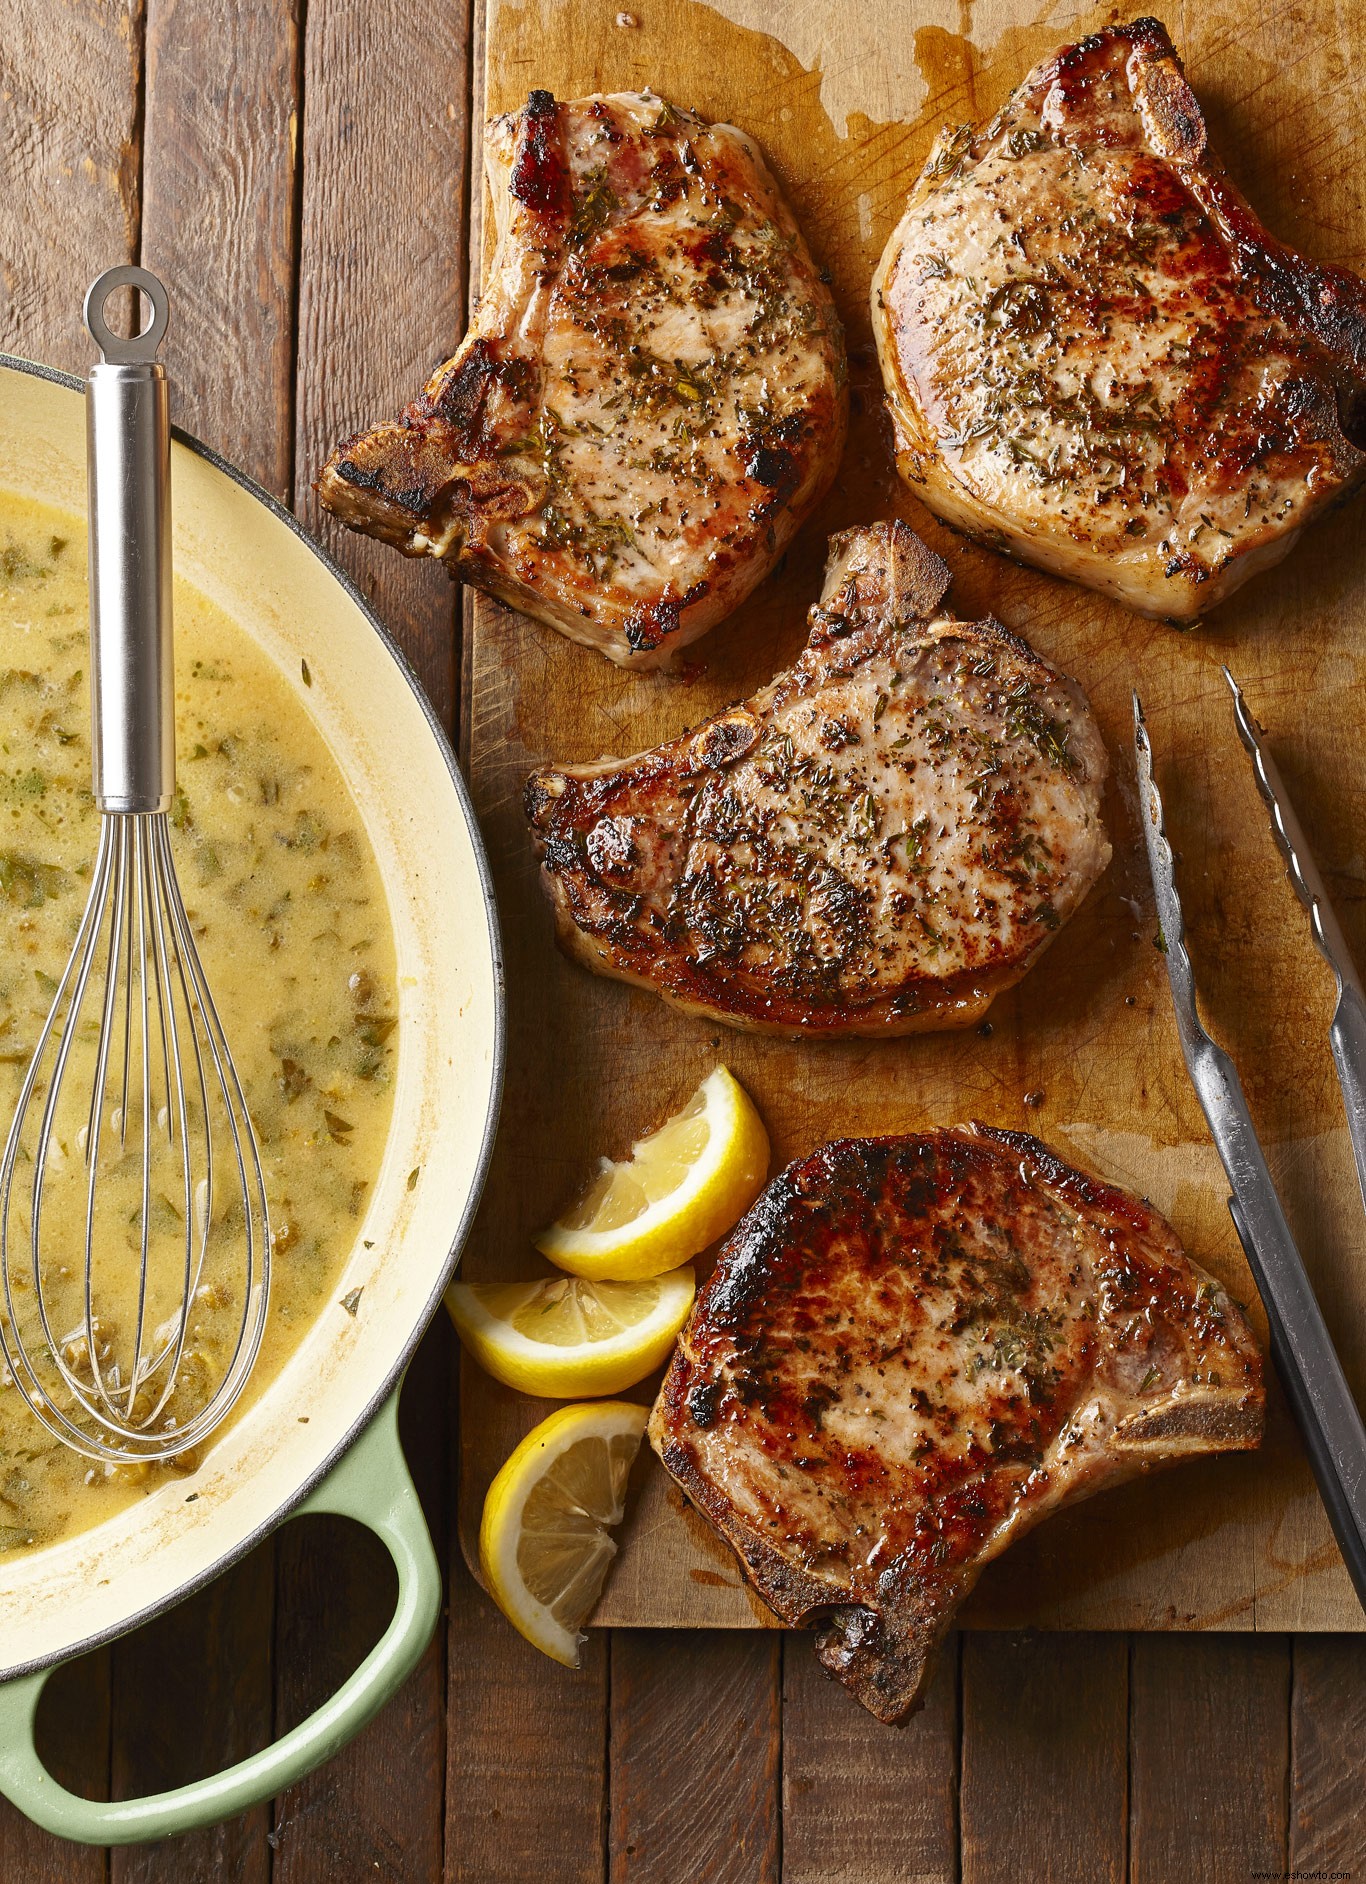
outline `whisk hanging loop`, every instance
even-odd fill
[[[264,1334],[269,1295],[271,1237],[261,1154],[238,1075],[205,975],[176,875],[168,817],[175,791],[169,501],[169,413],[165,370],[155,356],[169,317],[164,287],[145,270],[123,267],[102,274],[87,294],[86,322],[105,353],[88,382],[93,774],[100,833],[85,910],[24,1080],[0,1166],[0,1350],[14,1382],[49,1433],[95,1460],[114,1464],[182,1458],[220,1423],[245,1387]],[[72,1141],[80,1152],[84,1236],[78,1275],[69,1249],[50,1247],[45,1210],[56,1183],[73,1183]],[[107,295],[122,285],[139,288],[154,309],[147,332],[119,341],[102,319]],[[130,1337],[102,1307],[121,1292],[132,1304]]]

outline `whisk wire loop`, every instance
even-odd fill
[[[0,1266],[5,1314],[0,1320],[0,1348],[16,1382],[49,1432],[95,1459],[118,1462],[171,1458],[185,1452],[217,1425],[242,1392],[264,1335],[272,1246],[263,1165],[242,1089],[177,882],[166,813],[105,815],[88,898],[73,951],[40,1031],[0,1165]],[[84,1139],[79,1335],[63,1334],[66,1265],[55,1259],[44,1229],[47,1195],[69,1162],[61,1131],[75,1063],[94,1054]],[[172,1410],[206,1277],[228,1320],[219,1345],[226,1355],[211,1391],[179,1419]],[[114,1344],[98,1310],[102,1278],[136,1251],[131,1341]],[[27,1263],[13,1261],[16,1217],[22,1218],[27,1125],[35,1119]],[[173,1288],[167,1261],[155,1262],[153,1226],[159,1215],[180,1217]],[[236,1182],[226,1218],[214,1219],[219,1152],[227,1151]],[[121,1186],[133,1198],[134,1248],[123,1252],[117,1196]],[[171,1312],[156,1322],[152,1304],[158,1280]],[[237,1252],[225,1259],[212,1256],[216,1238]]]
[[[107,825],[102,825],[91,887],[76,942],[40,1032],[39,1041],[22,1087],[0,1169],[0,1193],[5,1203],[0,1215],[0,1272],[2,1276],[7,1320],[0,1327],[6,1362],[29,1399],[29,1386],[41,1392],[23,1351],[15,1343],[13,1353],[7,1331],[15,1327],[17,1318],[9,1256],[9,1203],[20,1150],[20,1127],[39,1085],[45,1046],[55,1036],[58,1040],[56,1061],[41,1121],[34,1163],[32,1215],[32,1251],[38,1249],[45,1174],[57,1095],[75,1037],[73,1032],[56,1032],[56,1024],[66,1002],[68,989],[75,980],[71,1003],[73,1012],[81,1008],[94,960],[93,944],[106,899],[113,852],[113,834]],[[32,1282],[44,1340],[69,1389],[78,1391],[80,1383],[68,1374],[63,1354],[47,1319],[47,1307],[35,1258]],[[97,1102],[97,1091],[92,1093],[92,1120]],[[24,1371],[20,1379],[16,1364]]]
[[[145,270],[120,268],[98,278],[87,295],[86,322],[103,355],[87,381],[90,524],[92,774],[100,831],[90,888],[72,951],[37,1039],[0,1164],[0,1345],[10,1376],[48,1432],[106,1464],[176,1458],[213,1430],[239,1397],[261,1346],[268,1306],[271,1240],[261,1153],[176,877],[167,818],[175,796],[169,397],[165,369],[154,357],[169,318],[164,287]],[[101,312],[107,293],[130,280],[146,294],[156,312],[152,330],[130,342],[110,334]],[[65,1140],[76,1068],[90,1076],[79,1173]],[[132,1339],[123,1340],[99,1309],[112,1300],[131,1304]],[[27,1190],[29,1261],[23,1262],[12,1226]],[[79,1275],[73,1247],[59,1248],[65,1222],[84,1224]],[[75,1196],[66,1213],[46,1209],[59,1175]],[[216,1166],[233,1172],[226,1210],[218,1209]]]

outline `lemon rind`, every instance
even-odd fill
[[[452,1283],[446,1303],[463,1345],[483,1369],[506,1386],[541,1397],[610,1395],[635,1385],[658,1367],[671,1349],[692,1306],[696,1289],[695,1274],[689,1264],[654,1279],[661,1285],[661,1298],[649,1317],[609,1339],[567,1347],[534,1341],[488,1311],[468,1283]]]
[[[589,1279],[607,1279],[605,1263],[622,1264],[620,1279],[647,1279],[647,1272],[629,1269],[647,1249],[662,1273],[693,1257],[728,1230],[761,1190],[767,1173],[770,1148],[767,1133],[750,1097],[724,1064],[713,1069],[699,1089],[704,1092],[715,1083],[724,1095],[724,1110],[714,1124],[706,1146],[684,1184],[656,1202],[618,1231],[571,1230],[554,1223],[534,1239],[537,1249],[558,1265]],[[708,1211],[708,1193],[719,1192],[738,1145],[748,1200],[732,1213],[728,1196]],[[672,1238],[666,1232],[676,1225]]]
[[[583,1629],[570,1630],[528,1591],[516,1561],[521,1515],[534,1486],[566,1451],[586,1437],[599,1436],[606,1440],[635,1431],[638,1447],[644,1437],[649,1410],[630,1402],[595,1401],[586,1405],[561,1407],[530,1432],[514,1450],[489,1486],[480,1527],[479,1558],[488,1590],[502,1612],[526,1640],[563,1666],[578,1668]],[[605,1540],[610,1547],[609,1566],[619,1547],[605,1525]]]

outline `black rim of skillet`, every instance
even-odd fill
[[[465,781],[449,738],[405,655],[356,586],[291,512],[256,482],[195,437],[173,425],[172,439],[211,465],[263,506],[313,554],[325,576],[340,587],[360,612],[411,691],[444,760],[471,840],[483,897],[494,988],[492,1081],[484,1128],[471,1188],[437,1281],[379,1389],[312,1473],[262,1522],[160,1600],[123,1614],[106,1628],[38,1658],[0,1669],[2,1682],[67,1662],[125,1634],[178,1604],[219,1576],[276,1529],[329,1473],[395,1391],[416,1348],[436,1312],[463,1250],[486,1182],[503,1097],[506,1044],[506,992],[501,936],[488,858]],[[0,351],[0,369],[16,370],[81,395],[85,382],[71,374]]]

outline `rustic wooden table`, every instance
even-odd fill
[[[578,1676],[549,1665],[512,1634],[469,1578],[454,1539],[454,1348],[441,1324],[424,1341],[403,1396],[405,1438],[450,1575],[443,1626],[407,1688],[349,1749],[270,1807],[164,1847],[85,1852],[42,1835],[0,1802],[0,1884],[305,1880],[633,1880],[878,1884],[937,1879],[1215,1880],[1366,1871],[1366,1637],[1272,1635],[966,1635],[949,1646],[927,1709],[901,1735],[879,1728],[819,1674],[806,1641],[777,1634],[620,1631],[593,1637]],[[257,478],[319,531],[406,647],[446,724],[458,735],[462,705],[460,607],[432,570],[337,533],[319,518],[309,480],[336,433],[418,383],[459,336],[467,292],[469,157],[478,29],[469,0],[0,0],[0,347],[79,371],[86,359],[78,312],[86,282],[104,264],[138,258],[165,276],[176,300],[169,354],[180,422]],[[369,1538],[336,1522],[290,1524],[208,1593],[53,1681],[43,1708],[43,1746],[66,1783],[121,1795],[170,1785],[238,1757],[305,1713],[366,1652],[389,1611],[392,1573]]]

